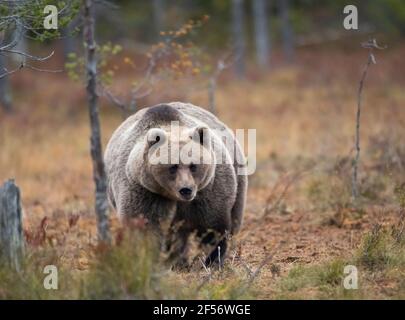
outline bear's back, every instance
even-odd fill
[[[244,157],[242,149],[239,143],[236,139],[234,134],[232,130],[221,121],[214,115],[208,111],[202,108],[189,103],[175,102],[167,104],[181,112],[186,119],[188,119],[196,125],[200,125],[205,126],[211,129],[216,137],[216,141],[221,141],[219,148],[226,148],[230,155],[235,166],[235,168],[239,166],[238,161],[243,161]],[[221,152],[219,149],[219,155]],[[218,148],[218,142],[217,145]]]
[[[185,118],[194,120],[196,123],[207,126],[208,128],[216,130],[224,130],[228,129],[226,125],[220,121],[217,117],[208,111],[202,108],[189,103],[176,102],[172,102],[167,105],[173,108],[182,113]]]

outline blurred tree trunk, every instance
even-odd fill
[[[108,207],[107,194],[107,184],[101,144],[101,131],[100,127],[99,114],[97,90],[97,65],[96,54],[95,31],[95,22],[94,7],[95,5],[93,0],[84,0],[83,27],[83,36],[85,45],[86,57],[87,93],[91,132],[91,154],[93,166],[93,176],[95,184],[95,209],[97,218],[98,234],[99,240],[105,243],[109,243],[110,241],[108,213],[107,212]]]
[[[252,1],[254,21],[255,38],[256,54],[256,58],[258,65],[262,68],[267,68],[269,64],[270,50],[270,40],[268,26],[269,28],[268,19],[268,13],[267,11],[270,1],[266,0],[254,0]]]
[[[67,61],[68,55],[76,50],[76,40],[72,33],[74,29],[74,27],[71,22],[67,27],[62,30],[62,36],[63,36],[62,40],[63,50],[64,60]]]
[[[293,33],[291,24],[290,20],[289,7],[289,0],[278,0],[282,32],[282,38],[284,55],[287,62],[292,62],[294,58],[294,44]]]
[[[15,50],[24,53],[28,52],[28,45],[27,40],[24,35],[24,29],[22,25],[18,24],[15,29],[14,32],[15,34],[13,35],[14,39],[18,39],[16,45],[12,48]],[[16,54],[11,54],[11,59],[15,62],[19,64],[25,64],[26,62],[26,58],[24,55]]]
[[[153,0],[153,14],[154,24],[156,32],[156,36],[158,37],[160,32],[163,30],[164,26],[164,1],[162,0]]]
[[[9,82],[9,78],[6,74],[5,76],[0,78],[0,104],[5,111],[7,112],[11,112],[12,110],[12,101],[11,88]],[[3,74],[3,70],[5,70],[6,66],[5,60],[5,56],[1,55],[0,56],[0,75]]]
[[[244,23],[243,0],[232,0],[232,31],[233,39],[235,47],[235,53],[236,57],[235,68],[236,73],[239,77],[243,77],[245,74],[245,50],[244,27]]]
[[[11,43],[13,44],[11,48],[17,50],[26,49],[26,45],[25,40],[22,35],[22,27],[23,26],[19,25],[12,29],[8,28],[1,33],[0,45],[7,45]],[[0,78],[0,104],[3,109],[7,112],[12,112],[12,93],[8,74]],[[0,55],[0,76],[6,74],[5,70],[7,69],[7,60],[5,55]],[[11,59],[19,63],[25,62],[25,59],[21,59],[20,55],[14,55],[10,55]]]

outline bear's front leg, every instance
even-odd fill
[[[165,237],[166,241],[165,249],[168,255],[167,261],[176,269],[180,270],[189,268],[188,257],[188,244],[189,232],[183,231],[175,231],[171,232]]]
[[[205,261],[205,265],[208,266],[217,265],[222,266],[224,262],[226,256],[227,246],[227,232],[221,232],[211,231],[201,236],[201,244],[207,246],[213,247],[212,251],[209,254]]]

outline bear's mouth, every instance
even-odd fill
[[[192,201],[194,199],[194,195],[189,195],[191,196],[181,196],[179,197],[181,201],[187,201],[185,202]]]
[[[194,199],[196,192],[191,188],[184,187],[186,188],[181,188],[178,192],[178,196],[181,201],[191,201]]]

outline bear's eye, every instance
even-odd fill
[[[191,164],[190,167],[191,172],[196,172],[197,170],[197,166],[195,164]]]
[[[176,172],[178,168],[178,165],[174,165],[170,167],[169,168],[170,175],[171,174],[177,173]]]

